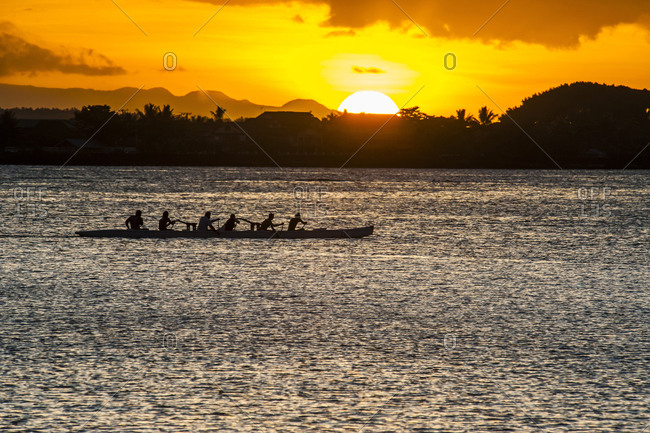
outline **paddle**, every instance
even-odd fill
[[[260,223],[256,223],[244,218],[239,218],[239,220],[246,222],[250,224],[250,230],[252,231],[256,231],[254,230],[258,229],[261,224]]]
[[[183,224],[186,224],[186,230],[189,231],[190,231],[190,226],[194,232],[196,229],[197,223],[187,222],[179,219],[174,222],[179,222]]]

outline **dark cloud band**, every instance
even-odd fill
[[[115,65],[106,57],[91,50],[86,50],[75,56],[57,53],[29,42],[21,37],[5,32],[0,32],[0,76],[6,76],[18,73],[31,73],[53,71],[73,74],[92,75],[117,75],[127,73],[123,68]]]
[[[577,45],[581,36],[593,38],[605,27],[621,24],[637,24],[650,29],[650,5],[647,0],[621,0],[614,2],[610,0],[513,0],[504,6],[504,0],[459,0],[455,1],[441,0],[398,0],[399,8],[392,1],[364,0],[297,0],[304,4],[324,4],[330,7],[330,16],[324,24],[345,29],[357,29],[381,22],[386,22],[394,28],[413,26],[411,19],[426,30],[430,36],[459,39],[476,38],[485,41],[497,41],[505,42],[520,41],[558,47],[571,47]],[[228,7],[247,6],[263,4],[290,4],[296,0],[239,0]],[[223,0],[193,0],[217,4]]]

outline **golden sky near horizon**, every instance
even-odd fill
[[[485,104],[497,111],[520,104],[522,98],[566,82],[589,81],[643,88],[650,87],[650,1],[644,0],[605,1],[601,0],[551,0],[473,1],[359,0],[354,2],[338,0],[269,1],[259,0],[203,1],[173,0],[150,1],[120,0],[60,1],[4,0],[0,8],[0,83],[56,87],[78,87],[108,90],[123,87],[165,87],[177,96],[197,90],[197,86],[263,105],[279,105],[296,98],[314,99],[334,109],[353,91],[372,90],[386,93],[401,107],[419,105],[427,114],[448,115],[463,107],[474,113]],[[162,63],[166,52],[176,55],[176,70],[166,71]]]

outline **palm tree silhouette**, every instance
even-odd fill
[[[157,119],[160,113],[160,107],[151,103],[147,103],[149,104],[144,105],[144,112],[136,108],[136,111],[140,118],[145,121],[153,121]]]
[[[481,107],[478,111],[478,119],[480,124],[483,125],[488,125],[492,123],[497,116],[494,112],[486,107]]]
[[[476,118],[472,115],[467,115],[466,109],[457,109],[455,118],[460,122],[462,126],[467,127],[471,126],[477,123]],[[451,117],[454,118],[454,116]]]
[[[488,125],[492,123],[497,116],[495,113],[486,106],[484,106],[479,109],[478,115],[479,113],[479,123],[482,125]]]
[[[210,112],[212,115],[214,120],[218,122],[221,122],[226,111],[226,109],[225,109],[220,106],[218,106],[216,111],[210,111]]]
[[[173,113],[173,110],[170,105],[166,104],[160,112],[160,116],[161,120],[166,121],[170,121],[175,119],[175,117]]]

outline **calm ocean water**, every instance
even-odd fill
[[[575,431],[582,432],[650,432],[648,372],[650,368],[649,172],[271,169],[203,168],[1,167],[0,290],[0,427],[3,431],[102,432],[394,432]],[[222,218],[232,212],[258,220],[271,210],[283,221],[298,210],[312,227],[352,227],[374,222],[377,234],[362,240],[133,240],[77,238],[74,230],[119,227],[133,210],[142,208],[147,226],[154,229],[161,212],[195,220],[208,209]]]

